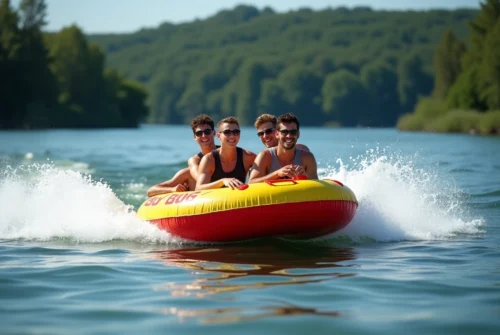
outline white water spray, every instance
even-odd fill
[[[362,238],[370,238],[380,242],[411,240],[440,240],[452,238],[459,234],[474,234],[483,232],[479,229],[484,223],[482,219],[468,218],[468,210],[460,190],[450,182],[440,177],[438,173],[418,168],[412,159],[395,155],[387,155],[372,149],[362,156],[350,159],[351,168],[338,159],[339,169],[330,168],[322,173],[328,178],[336,179],[348,185],[357,196],[359,203],[358,211],[353,221],[344,229],[332,236],[346,236],[354,240],[358,240]]]
[[[122,240],[146,243],[178,244],[182,242],[148,223],[137,219],[132,207],[121,201],[106,183],[94,180],[88,174],[63,167],[58,168],[51,164],[40,165],[34,164],[11,168],[3,168],[0,177],[0,239],[41,240],[65,239],[85,243],[98,243],[116,240]],[[461,192],[455,186],[439,177],[439,173],[417,168],[411,159],[388,155],[372,150],[359,158],[351,158],[347,165],[338,159],[338,168],[331,167],[320,171],[320,177],[339,180],[351,188],[357,196],[360,205],[354,220],[344,229],[336,233],[333,237],[343,236],[355,241],[365,238],[381,242],[409,240],[440,240],[453,238],[458,234],[481,234],[482,219],[470,218]],[[143,189],[129,188],[121,199],[132,199],[143,195]]]
[[[15,169],[9,168],[5,169],[0,179],[0,211],[2,215],[0,222],[0,239],[17,239],[47,241],[53,239],[67,239],[78,242],[87,243],[96,243],[114,240],[125,240],[152,243],[161,243],[170,241],[171,237],[150,224],[137,219],[131,207],[120,201],[108,185],[102,182],[93,180],[90,176],[77,171],[57,169],[52,165],[35,165],[21,166]]]

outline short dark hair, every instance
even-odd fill
[[[274,115],[270,114],[263,114],[257,118],[254,124],[255,128],[257,128],[261,126],[261,125],[265,123],[270,122],[272,123],[273,127],[276,127],[277,119]]]
[[[237,118],[232,116],[229,116],[219,121],[217,125],[218,129],[223,123],[236,124],[239,128],[239,122]]]
[[[190,124],[194,134],[196,128],[201,125],[205,124],[210,126],[212,130],[214,130],[215,124],[212,118],[205,114],[201,114],[192,119],[191,124]]]
[[[299,131],[300,125],[298,118],[292,113],[286,113],[281,115],[280,115],[277,120],[277,128],[279,128],[279,125],[285,123],[296,123],[297,127],[297,131],[298,129]]]

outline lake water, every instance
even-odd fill
[[[411,133],[400,133],[392,129],[345,129],[303,128],[300,142],[309,146],[317,158],[320,178],[335,178],[347,184],[359,198],[359,209],[351,225],[324,240],[304,243],[275,240],[266,240],[224,245],[192,244],[174,237],[135,217],[135,211],[146,198],[145,193],[149,186],[169,178],[198,150],[189,126],[145,126],[129,130],[75,130],[0,132],[0,334],[109,334],[302,334],[306,333],[337,334],[496,334],[500,329],[500,137]],[[264,149],[252,128],[243,128],[240,146],[257,152]]]

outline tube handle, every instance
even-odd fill
[[[278,183],[289,182],[290,182],[294,185],[298,183],[294,180],[292,179],[270,179],[265,181],[268,185],[272,186],[276,186],[274,184]]]

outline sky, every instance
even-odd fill
[[[404,10],[409,9],[422,10],[434,8],[440,8],[451,9],[460,7],[479,8],[481,0],[349,0],[233,0],[46,0],[48,14],[46,31],[58,31],[62,28],[76,23],[86,33],[118,33],[133,32],[145,28],[153,28],[167,21],[173,23],[187,22],[212,16],[220,10],[233,8],[239,4],[253,5],[260,9],[269,6],[279,13],[306,7],[317,10],[332,7],[346,6],[350,8],[356,6],[369,6],[374,9]],[[16,8],[21,0],[11,0],[11,5]]]

